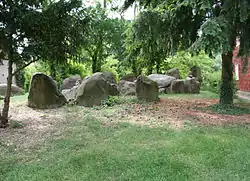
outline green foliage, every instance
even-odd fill
[[[221,76],[221,72],[219,71],[213,71],[215,72],[211,72],[207,74],[206,75],[203,79],[202,85],[202,89],[205,90],[206,90],[219,94],[221,90],[221,79],[220,81]],[[233,92],[234,97],[236,96],[238,88],[237,90],[237,82],[234,78],[232,82],[232,86],[231,88]]]
[[[109,96],[107,99],[102,102],[102,106],[105,107],[110,107],[121,104],[132,104],[139,103],[137,97],[135,96]],[[142,100],[140,103],[144,103]]]
[[[119,61],[119,60],[116,59],[112,56],[111,56],[107,57],[107,58],[102,66],[102,71],[105,72],[111,72],[115,75],[117,80],[119,79],[118,65]]]
[[[210,72],[204,76],[202,84],[202,89],[207,90],[208,90],[215,93],[219,93],[220,85],[221,79],[220,81],[221,76],[221,72],[220,71],[216,71],[214,72]]]
[[[80,75],[81,77],[85,77],[91,74],[91,68],[89,64],[87,63],[80,63],[71,61],[67,63],[68,64],[61,67],[60,78],[63,79],[67,78],[73,75]]]
[[[239,115],[250,114],[250,109],[248,108],[244,108],[233,105],[227,105],[217,104],[215,105],[210,106],[204,109],[206,110],[210,110],[214,112],[215,113],[221,114],[234,115]]]
[[[212,92],[207,90],[201,90],[199,94],[175,94],[169,93],[171,94],[164,94],[160,95],[160,98],[175,99],[177,100],[182,99],[217,99],[219,98],[217,93]]]
[[[147,68],[147,73],[152,74],[154,67],[158,73],[160,70],[160,65],[162,61],[166,56],[168,46],[167,41],[167,37],[165,33],[164,18],[161,12],[156,9],[149,9],[141,12],[131,26],[129,26],[125,33],[126,33],[126,39],[124,43],[126,49],[125,54],[127,55],[126,60],[129,62],[134,74],[139,75],[143,68]]]
[[[60,86],[61,82],[62,84],[63,79],[67,78],[73,75],[79,75],[82,77],[84,77],[91,74],[91,69],[89,65],[87,64],[76,63],[72,61],[71,61],[64,65],[58,65],[56,71],[56,75],[57,79],[56,80]],[[25,68],[25,72],[24,75],[25,79],[24,88],[26,92],[29,90],[30,81],[33,74],[39,72],[43,73],[47,75],[50,75],[50,70],[48,62],[36,62]]]
[[[113,54],[117,59],[121,60],[123,56],[122,55],[123,49],[122,44],[123,40],[123,32],[126,25],[126,21],[122,19],[113,19],[108,17],[106,10],[102,8],[100,4],[95,7],[91,7],[87,8],[90,19],[87,28],[87,33],[85,41],[85,45],[82,51],[82,61],[88,61],[92,63],[92,73],[96,72],[101,71],[101,68],[104,63],[105,59],[109,56]]]
[[[120,104],[121,102],[119,98],[120,97],[114,96],[108,96],[108,98],[103,101],[102,104],[104,107],[109,107],[113,106],[117,104]]]
[[[43,138],[50,138],[48,139],[41,139],[38,133],[34,132],[35,135],[26,135],[33,140],[22,146],[24,131],[15,131],[14,134],[18,139],[11,142],[6,137],[2,137],[0,143],[1,162],[0,167],[0,175],[3,180],[10,181],[16,180],[21,181],[46,180],[60,181],[65,179],[72,180],[100,181],[113,180],[158,181],[168,180],[173,181],[226,180],[230,181],[243,180],[248,180],[250,174],[246,168],[250,163],[249,126],[245,125],[237,126],[193,126],[189,123],[189,128],[177,129],[171,129],[166,126],[160,127],[154,127],[123,123],[119,123],[111,120],[115,115],[109,119],[99,119],[99,117],[87,113],[82,108],[78,110],[75,106],[73,110],[75,114],[71,116],[62,117],[64,124],[60,124],[54,127],[52,131],[50,129],[43,133]]]
[[[19,128],[23,128],[25,125],[21,122],[15,120],[11,120],[11,124],[10,122],[11,126],[11,128],[18,129]]]
[[[250,29],[250,15],[249,17],[250,4],[250,0],[233,0],[221,1],[199,0],[178,0],[162,1],[154,0],[150,1],[146,0],[138,0],[140,5],[144,6],[146,10],[150,10],[153,8],[162,12],[165,26],[166,28],[164,32],[169,38],[169,46],[173,52],[177,52],[177,51],[190,48],[191,51],[197,52],[204,51],[211,56],[215,56],[219,52],[222,56],[222,70],[223,70],[220,102],[224,104],[227,103],[232,104],[233,96],[233,89],[232,85],[233,79],[231,65],[232,65],[233,51],[235,48],[236,38],[239,38],[241,43],[239,51],[239,55],[244,56],[250,56],[250,37],[249,33]],[[124,4],[124,8],[127,8],[135,2],[135,0],[126,0]]]
[[[164,60],[164,61],[161,68],[163,72],[165,72],[169,69],[174,68],[178,68],[180,72],[180,74],[182,78],[186,78],[187,77],[190,70],[193,66],[197,66],[201,68],[202,74],[203,77],[207,77],[207,75],[213,71],[213,67],[215,64],[215,60],[211,59],[208,55],[206,55],[204,51],[200,52],[199,54],[195,55],[192,56],[189,52],[184,51],[180,51],[182,52],[179,52],[174,56],[168,58]]]
[[[11,81],[13,76],[17,74],[30,64],[38,60],[49,61],[50,67],[60,64],[66,63],[68,59],[74,57],[79,52],[79,48],[83,45],[85,36],[84,32],[88,18],[82,5],[82,1],[80,0],[57,1],[37,0],[32,1],[30,0],[17,0],[13,1],[5,0],[1,0],[0,5],[0,58],[6,58],[9,62],[8,87],[11,87]],[[2,114],[6,119],[8,118],[11,89],[7,89],[6,100],[4,103]],[[13,64],[18,65],[18,69],[13,72]],[[2,121],[0,123],[0,127],[5,127],[6,123]],[[56,71],[50,71],[54,73]]]
[[[24,89],[27,93],[29,90],[30,82],[33,75],[38,72],[45,73],[43,74],[49,75],[50,71],[49,73],[49,67],[47,63],[45,62],[36,62],[30,65],[31,66],[26,67],[24,71],[25,71],[24,76],[25,80],[24,85]]]

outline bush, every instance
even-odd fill
[[[117,80],[119,79],[118,70],[118,65],[119,61],[116,59],[115,59],[111,56],[109,56],[105,61],[103,65],[102,66],[102,71],[105,72],[111,72],[115,75]]]
[[[89,66],[91,65],[78,63],[70,62],[68,64],[61,67],[61,74],[58,76],[62,79],[64,79],[73,75],[80,75],[82,77],[86,77],[86,76],[91,74],[91,67]]]
[[[209,73],[205,75],[203,80],[202,87],[203,90],[207,90],[218,94],[220,93],[221,77],[221,71],[217,71],[215,72]],[[237,82],[234,78],[233,83],[233,92],[235,96],[237,92]]]
[[[221,114],[232,115],[239,115],[250,114],[250,109],[236,106],[237,105],[224,105],[217,104],[204,108],[201,109],[204,110],[210,110],[215,113]]]
[[[219,93],[221,78],[221,72],[219,71],[215,71],[217,72],[208,73],[204,76],[203,77],[202,89],[205,90],[207,90],[215,93]]]
[[[71,62],[70,62],[66,65],[58,65],[57,67],[56,78],[56,82],[57,80],[58,84],[61,84],[63,80],[64,79],[71,76],[72,75],[79,75],[82,77],[84,77],[91,74],[90,68],[87,64],[83,64]],[[33,74],[39,72],[43,73],[47,75],[50,75],[50,67],[48,63],[46,62],[36,62],[27,67],[24,71],[24,80],[25,78],[24,85],[24,90],[27,92],[29,89],[30,81]]]
[[[43,74],[49,75],[49,68],[48,64],[47,64],[44,62],[37,62],[35,63],[34,63],[24,69],[24,79],[25,77],[24,85],[24,89],[27,93],[28,92],[30,84],[31,78],[33,75],[34,74],[38,72],[45,73]]]
[[[113,106],[117,104],[120,104],[121,102],[119,98],[120,97],[114,96],[108,96],[108,98],[103,101],[102,100],[102,105],[105,107],[109,107]]]
[[[183,78],[187,77],[188,74],[190,70],[193,66],[197,66],[201,68],[202,74],[203,75],[213,71],[213,67],[215,66],[216,62],[216,61],[212,59],[207,55],[203,52],[200,52],[200,54],[193,56],[188,52],[186,52],[182,51],[184,52],[179,52],[174,56],[167,58],[162,64],[161,68],[163,72],[165,72],[170,69],[173,68],[178,68],[180,72],[181,77]]]

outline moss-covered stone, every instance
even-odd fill
[[[30,87],[28,99],[28,106],[34,108],[42,109],[55,108],[62,106],[67,102],[66,99],[58,89],[56,84],[54,80],[48,76],[44,74],[40,73],[37,73],[32,76]]]

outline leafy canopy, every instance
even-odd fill
[[[1,58],[10,58],[10,54],[13,54],[12,61],[15,63],[26,64],[24,63],[40,60],[46,60],[55,61],[59,63],[65,62],[66,60],[77,52],[77,48],[82,44],[84,37],[84,31],[86,24],[88,21],[87,15],[81,5],[81,0],[61,1],[54,2],[43,0],[36,0],[32,1],[28,0],[16,0],[14,1],[4,0],[0,2],[0,15],[1,19],[0,28],[0,38]]]

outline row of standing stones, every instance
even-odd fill
[[[110,72],[98,72],[90,76],[88,76],[83,79],[79,76],[72,76],[64,80],[62,86],[62,91],[58,90],[56,82],[51,78],[45,74],[39,73],[34,74],[32,78],[28,98],[28,106],[33,108],[44,109],[60,107],[68,103],[73,103],[80,106],[90,107],[96,105],[100,105],[102,101],[108,98],[108,96],[127,95],[136,95],[139,100],[154,101],[159,101],[159,93],[199,93],[200,89],[200,83],[197,78],[194,77],[190,74],[188,78],[184,79],[177,79],[180,77],[178,69],[171,69],[171,75],[159,74],[152,74],[146,77],[141,75],[137,77],[129,75],[122,78],[118,85],[114,74]]]

